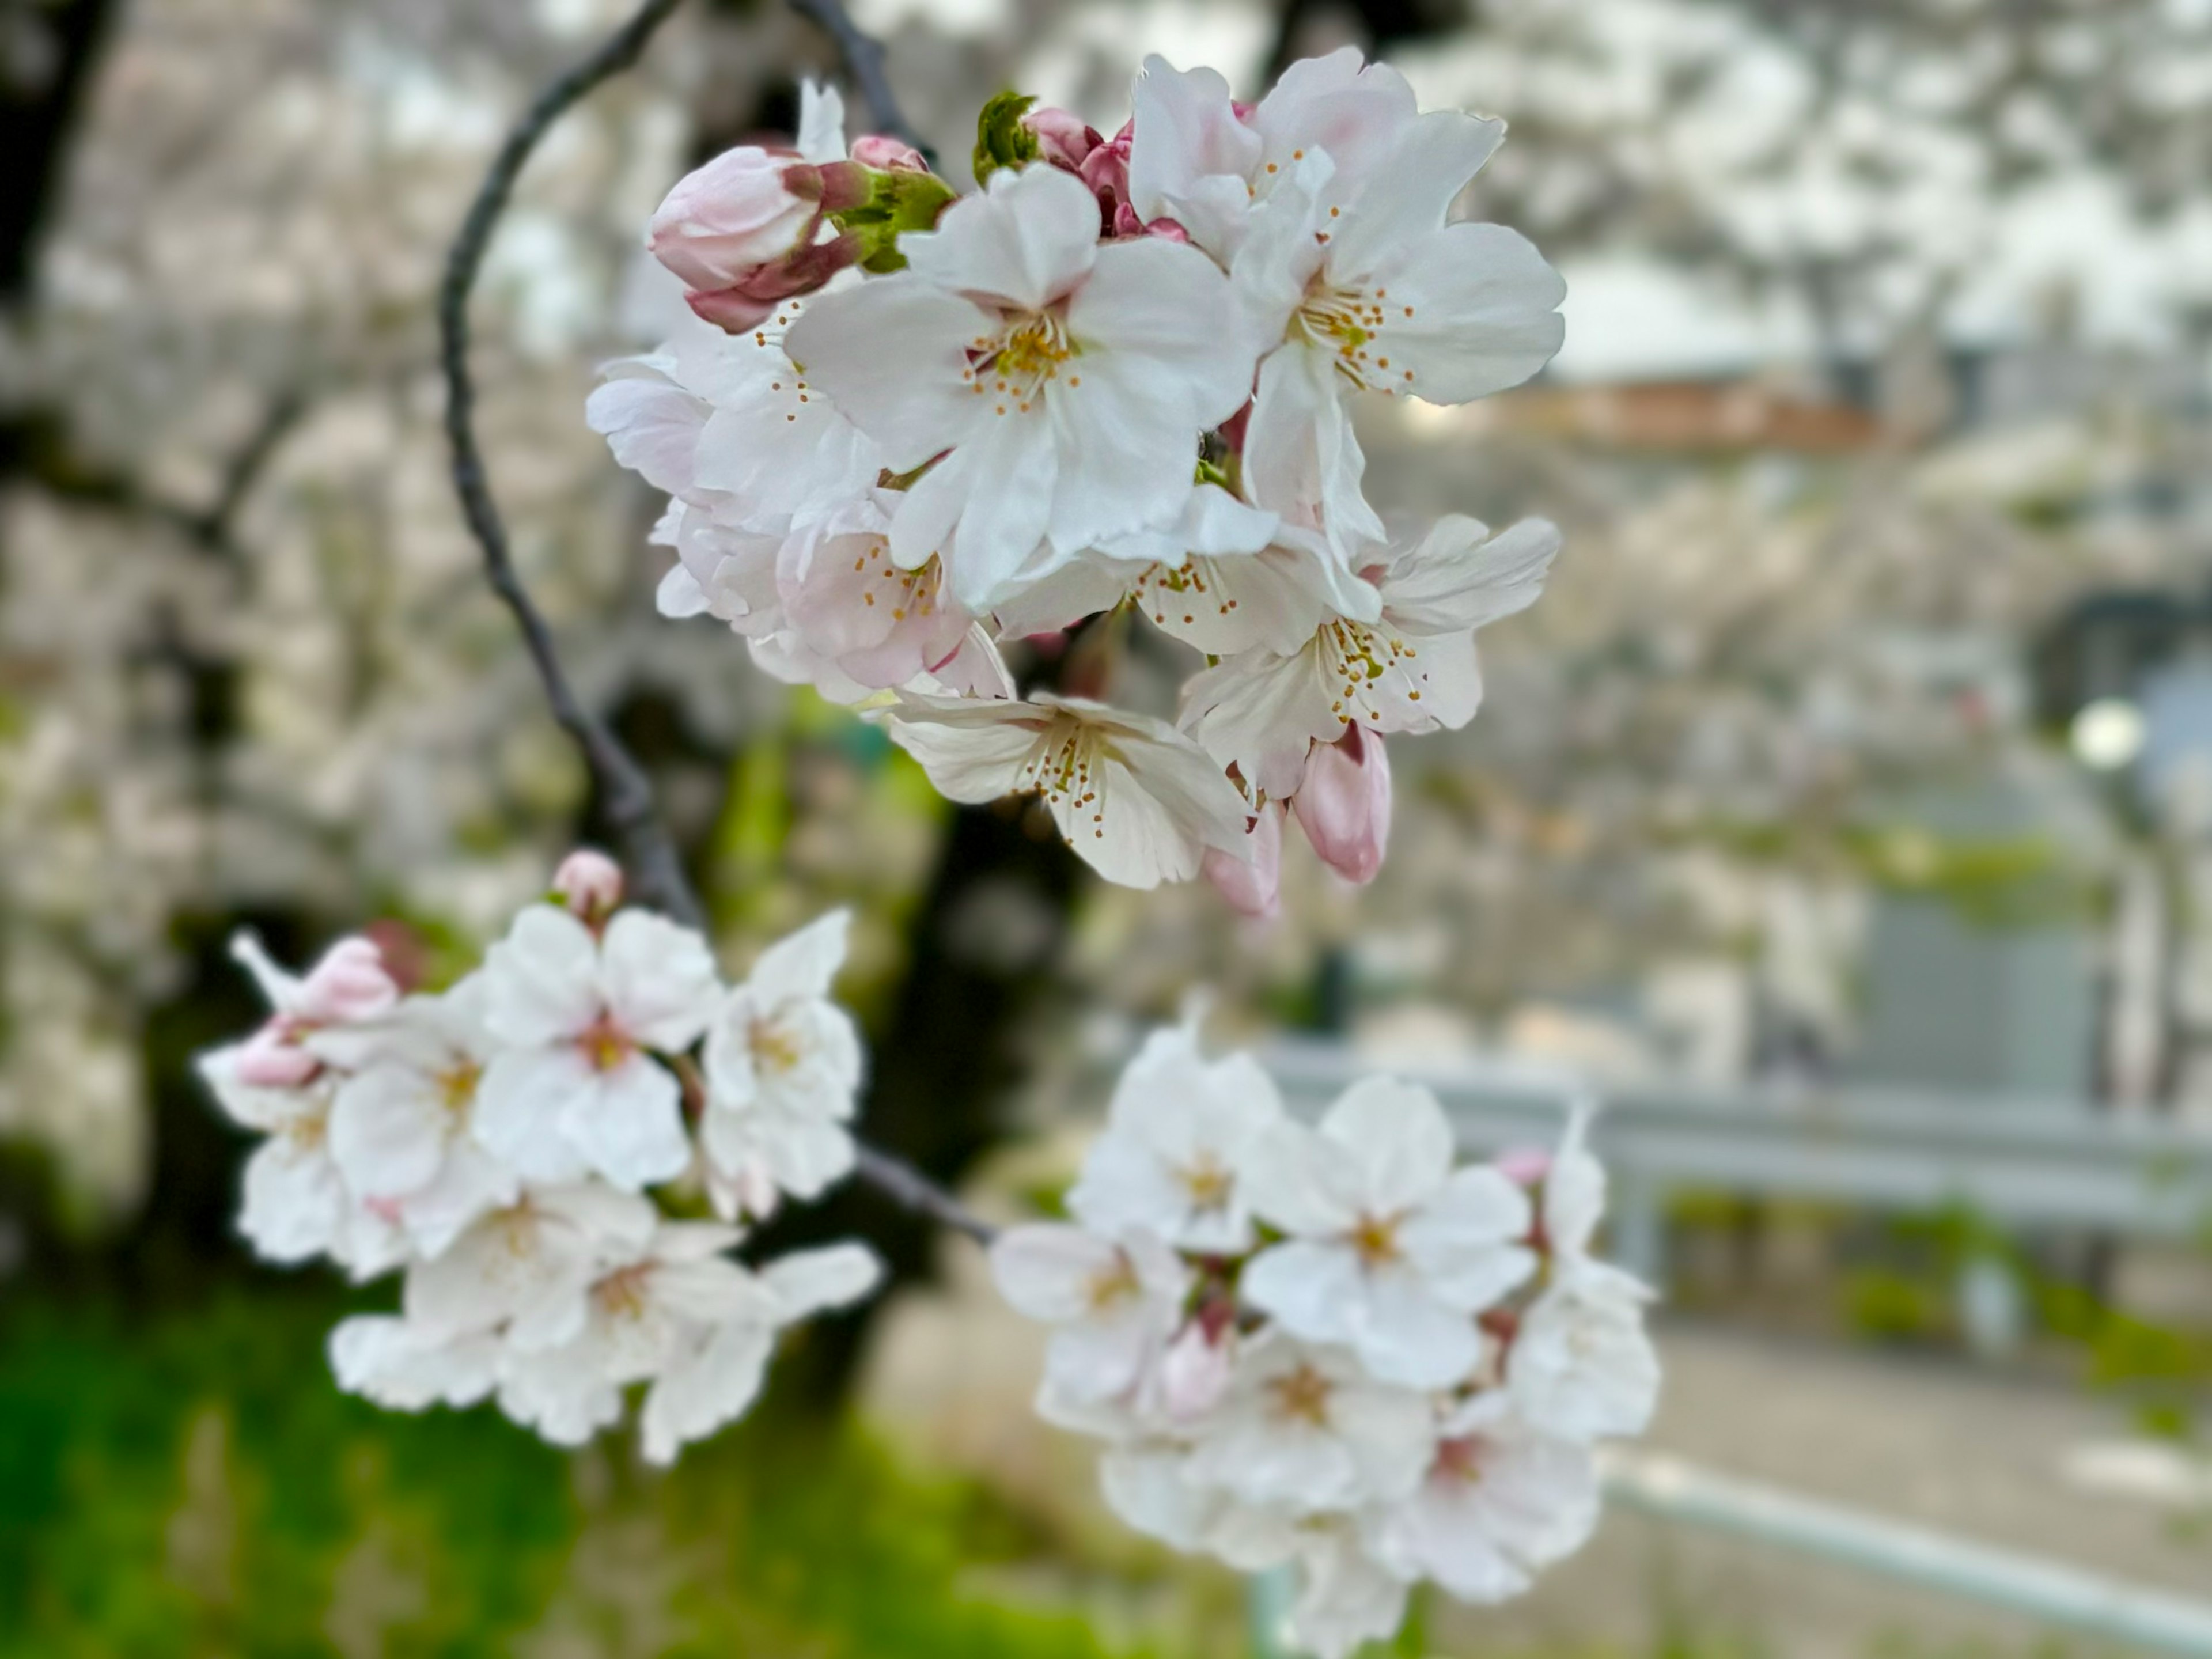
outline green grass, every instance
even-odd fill
[[[998,1603],[974,1589],[976,1576],[1020,1564],[1041,1542],[1022,1518],[970,1482],[919,1476],[856,1429],[819,1427],[777,1406],[690,1453],[672,1474],[644,1470],[615,1439],[574,1456],[545,1447],[487,1410],[392,1415],[338,1394],[320,1354],[335,1300],[307,1293],[221,1299],[197,1310],[141,1322],[110,1307],[18,1309],[0,1328],[0,1655],[8,1659],[181,1656],[572,1654],[975,1659],[1093,1659],[1109,1651],[1075,1607]]]

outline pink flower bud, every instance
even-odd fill
[[[239,1048],[234,1063],[237,1080],[249,1086],[270,1089],[288,1089],[303,1086],[319,1071],[320,1061],[288,1039],[283,1021],[270,1021]]]
[[[881,171],[903,171],[928,172],[927,162],[919,151],[902,141],[884,135],[866,135],[854,141],[850,149],[851,159],[865,167]]]
[[[731,149],[678,181],[649,222],[647,246],[658,259],[696,290],[712,291],[734,285],[756,268],[781,258],[810,240],[818,215],[818,173],[792,155],[747,146]]]
[[[1358,885],[1371,881],[1381,867],[1387,847],[1392,812],[1390,777],[1383,741],[1355,721],[1335,744],[1316,744],[1309,756],[1304,775],[1291,808],[1315,852],[1340,876]]]
[[[1128,198],[1128,163],[1133,129],[1129,123],[1112,138],[1098,143],[1085,155],[1078,169],[1085,183],[1099,197],[1103,207],[1114,208],[1127,204]]]
[[[1263,806],[1247,832],[1249,863],[1218,848],[1208,848],[1201,863],[1202,872],[1232,908],[1246,916],[1271,919],[1279,910],[1282,810],[1271,804]]]
[[[1037,140],[1041,158],[1054,165],[1072,172],[1079,172],[1085,159],[1103,143],[1100,134],[1071,112],[1055,106],[1031,110],[1022,116],[1020,124]]]
[[[623,890],[623,876],[618,864],[604,854],[591,848],[579,848],[568,855],[556,871],[551,890],[572,914],[591,924],[607,918],[621,904]]]
[[[350,936],[332,944],[301,983],[295,1018],[313,1026],[370,1019],[388,1011],[399,1000],[399,988],[384,967],[378,947],[367,938]]]
[[[819,290],[835,274],[858,261],[862,246],[859,235],[848,233],[795,250],[775,262],[754,267],[731,286],[711,291],[694,291],[686,295],[686,302],[701,319],[732,333],[743,333],[756,328],[783,300]]]
[[[1493,1166],[1517,1185],[1531,1188],[1537,1187],[1548,1176],[1553,1161],[1551,1150],[1540,1146],[1507,1148],[1493,1159]]]
[[[1187,245],[1189,240],[1188,231],[1178,221],[1164,216],[1149,222],[1143,226],[1145,234],[1176,243]]]
[[[1210,1336],[1204,1322],[1189,1322],[1167,1347],[1158,1367],[1159,1400],[1170,1418],[1187,1423],[1205,1416],[1220,1402],[1229,1389],[1234,1367],[1234,1328],[1228,1327]]]

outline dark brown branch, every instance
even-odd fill
[[[550,629],[514,568],[506,528],[490,493],[473,422],[474,389],[468,368],[468,300],[494,229],[527,159],[553,122],[593,88],[634,63],[681,0],[647,0],[599,50],[548,86],[528,106],[495,157],[450,252],[438,303],[453,483],[470,528],[482,548],[487,579],[516,619],[557,721],[577,744],[601,793],[604,811],[621,838],[632,890],[639,899],[690,927],[704,928],[704,910],[687,878],[644,771],[600,715],[583,704],[567,677]],[[900,1205],[987,1243],[995,1231],[902,1159],[860,1144],[855,1173]],[[881,76],[880,49],[854,29],[835,0],[793,0],[836,33],[882,130],[904,137],[906,131]]]
[[[841,0],[788,0],[793,9],[810,19],[832,38],[867,106],[869,131],[902,139],[934,161],[934,154],[904,116],[889,82],[882,45],[860,29],[852,21]]]
[[[645,0],[635,13],[592,55],[558,77],[538,95],[507,136],[481,186],[451,251],[438,298],[453,480],[471,529],[483,550],[487,578],[516,619],[556,720],[578,745],[600,791],[602,810],[623,850],[633,890],[640,898],[686,925],[701,926],[704,915],[683,873],[674,843],[656,810],[648,779],[600,715],[580,699],[558,658],[550,628],[532,601],[515,569],[506,526],[490,493],[473,425],[474,390],[468,367],[468,301],[492,234],[526,161],[553,122],[593,88],[634,63],[681,0]]]

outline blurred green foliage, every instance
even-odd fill
[[[1041,1540],[1021,1516],[970,1481],[920,1477],[855,1428],[812,1428],[773,1404],[660,1474],[635,1464],[626,1441],[611,1437],[573,1456],[544,1445],[485,1409],[410,1416],[383,1413],[338,1393],[324,1367],[323,1334],[342,1309],[328,1293],[222,1297],[197,1310],[144,1320],[113,1305],[19,1307],[0,1326],[0,1655],[10,1659],[185,1656],[556,1654],[1004,1659],[1093,1659],[1109,1650],[1084,1612],[1059,1605],[1007,1606],[977,1593],[974,1577],[1036,1553]]]

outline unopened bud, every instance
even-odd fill
[[[1291,809],[1316,853],[1340,877],[1359,885],[1371,881],[1381,867],[1386,852],[1392,813],[1391,782],[1385,747],[1381,738],[1354,722],[1336,744],[1315,745]]]
[[[1201,863],[1201,872],[1234,910],[1251,918],[1271,918],[1278,913],[1281,846],[1281,809],[1271,804],[1262,807],[1246,835],[1249,860],[1218,848],[1207,848]]]
[[[587,848],[572,851],[557,867],[551,884],[552,894],[574,915],[588,924],[598,925],[620,906],[623,893],[623,875],[618,865],[605,854]]]
[[[367,938],[349,936],[332,945],[302,981],[294,1013],[300,1021],[314,1025],[356,1022],[374,1018],[390,1010],[399,1000],[399,988],[385,968],[378,947]]]
[[[884,135],[866,135],[854,141],[850,149],[851,160],[872,169],[928,172],[927,162],[919,151],[902,140]]]
[[[285,1089],[300,1087],[310,1081],[319,1069],[319,1060],[289,1040],[281,1022],[273,1021],[264,1027],[238,1049],[233,1066],[239,1082],[257,1088]]]
[[[1098,132],[1070,112],[1054,106],[1030,110],[1024,114],[1019,124],[1036,139],[1039,158],[1069,171],[1079,171],[1085,160],[1104,142]]]
[[[647,246],[657,258],[695,290],[711,291],[731,287],[762,265],[781,259],[810,240],[820,211],[818,189],[793,187],[817,184],[816,171],[789,155],[744,145],[726,152],[679,180],[656,210],[648,226]]]
[[[1533,1188],[1540,1185],[1549,1175],[1553,1163],[1553,1155],[1549,1149],[1539,1146],[1509,1148],[1498,1153],[1493,1160],[1494,1166],[1510,1180],[1524,1188]]]
[[[1229,1328],[1210,1335],[1203,1322],[1194,1320],[1171,1341],[1162,1358],[1158,1372],[1161,1405],[1170,1418],[1185,1424],[1203,1417],[1218,1406],[1229,1389],[1234,1366],[1234,1328]]]

